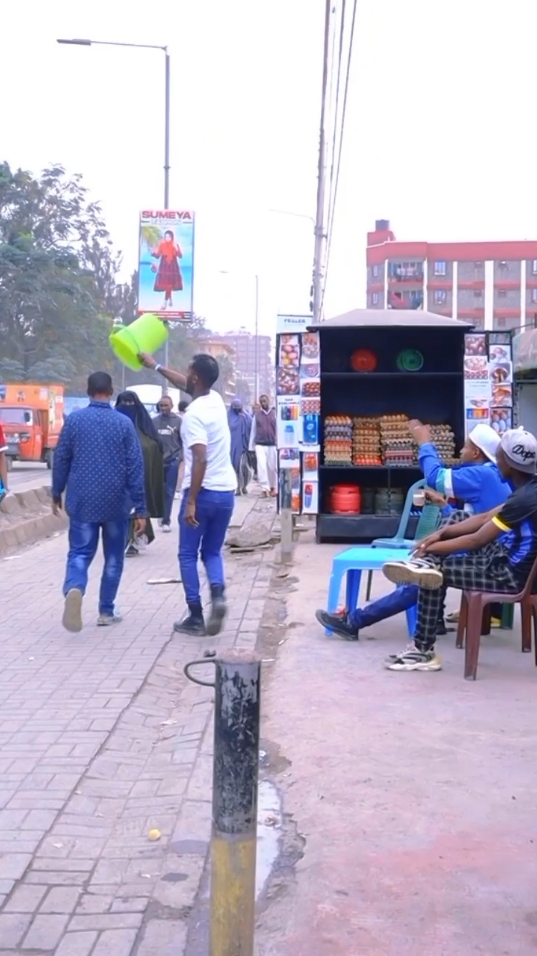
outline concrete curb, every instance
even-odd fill
[[[36,542],[66,528],[68,522],[64,512],[58,517],[52,514],[50,510],[51,500],[50,487],[44,487],[15,493],[8,496],[0,503],[0,514],[8,515],[8,524],[0,529],[0,554],[12,549],[35,543]]]

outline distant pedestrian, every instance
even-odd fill
[[[129,418],[134,425],[142,449],[147,515],[146,527],[143,536],[137,535],[135,519],[130,517],[126,554],[129,558],[137,556],[143,543],[151,544],[155,538],[151,518],[161,519],[164,513],[165,503],[165,488],[163,447],[148,411],[136,393],[128,390],[119,394],[116,403],[117,411]]]
[[[259,401],[259,408],[254,411],[249,445],[250,451],[255,451],[257,464],[258,479],[262,488],[263,497],[275,497],[277,493],[277,462],[276,439],[276,413],[274,407],[271,407],[268,395],[261,395]]]
[[[151,356],[143,354],[139,356],[145,367],[156,369],[173,385],[188,392],[192,398],[182,422],[182,434],[185,463],[184,484],[179,516],[179,563],[189,613],[186,618],[173,626],[176,631],[197,635],[207,634],[214,636],[220,632],[226,612],[225,585],[222,553],[225,537],[233,511],[236,480],[230,456],[231,441],[225,406],[221,397],[212,387],[219,377],[218,361],[206,353],[193,356],[186,376],[157,364]],[[211,611],[206,629],[202,607],[197,563],[199,553],[206,570],[211,592]]]
[[[237,479],[237,486],[236,495],[247,494],[247,488],[250,476],[250,471],[248,461],[248,452],[252,420],[244,410],[240,399],[234,398],[231,402],[228,414],[228,420],[231,436],[231,460]]]
[[[89,569],[102,534],[104,562],[100,588],[98,625],[107,626],[121,619],[115,612],[115,602],[123,570],[129,515],[134,511],[136,529],[140,534],[145,530],[147,511],[144,486],[144,473],[142,451],[134,426],[126,417],[117,413],[109,404],[113,391],[111,377],[102,371],[89,375],[87,389],[90,400],[88,407],[72,412],[67,418],[60,435],[53,462],[52,483],[53,511],[57,515],[62,507],[62,495],[66,489],[65,509],[69,517],[69,548],[65,580],[63,588],[65,603],[62,623],[71,633],[82,630],[82,600],[86,590]]]
[[[158,404],[158,413],[153,419],[153,424],[158,434],[163,447],[164,457],[164,473],[165,497],[164,512],[162,518],[162,532],[171,532],[171,514],[174,496],[177,488],[178,482],[179,467],[183,457],[181,433],[182,416],[173,411],[173,404],[170,396],[163,396]]]

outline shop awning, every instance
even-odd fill
[[[405,326],[410,327],[450,327],[462,329],[472,329],[472,323],[454,319],[430,312],[419,310],[395,309],[384,310],[376,309],[356,309],[318,323],[313,323],[307,327],[311,329],[322,329],[340,327],[376,327],[380,326],[393,327]]]

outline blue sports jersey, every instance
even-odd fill
[[[510,485],[502,478],[496,464],[491,461],[481,465],[460,465],[450,469],[442,462],[433,443],[424,443],[419,450],[419,463],[428,486],[449,498],[455,498],[461,500],[469,514],[479,514],[484,513],[504,503],[512,492]]]

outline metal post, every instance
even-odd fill
[[[255,274],[255,326],[254,349],[254,400],[256,403],[259,399],[259,343],[258,339],[259,333],[259,276]]]
[[[190,680],[214,687],[215,692],[211,866],[210,929],[209,956],[254,956],[257,805],[260,721],[261,660],[249,652],[236,650],[226,653],[225,657],[211,661],[205,659],[186,664],[185,673]],[[215,663],[215,683],[198,680],[189,673],[193,664]]]
[[[293,529],[292,496],[292,479],[290,469],[282,469],[280,472],[280,529],[281,537],[280,552],[282,564],[291,564],[293,555]]]
[[[169,205],[170,150],[170,57],[167,47],[164,47],[165,59],[165,135],[164,158],[164,209],[168,211]],[[169,368],[169,341],[167,338],[164,348],[164,366]],[[164,380],[162,386],[162,395],[168,394],[168,382]]]

